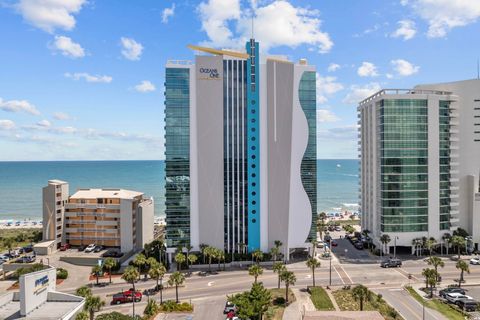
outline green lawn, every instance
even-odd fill
[[[433,309],[439,312],[445,316],[449,319],[454,320],[464,320],[465,318],[464,314],[455,307],[448,304],[444,303],[437,299],[426,300],[421,297],[412,287],[407,286],[406,288],[411,295],[420,303],[425,303],[426,307]]]
[[[379,311],[383,317],[387,320],[396,320],[403,319],[396,310],[386,303],[383,299],[372,292],[371,294],[372,296],[370,301],[364,302],[363,309],[365,311]],[[352,289],[348,290],[338,290],[333,292],[333,295],[341,311],[360,311],[359,302],[355,300],[352,294]]]
[[[330,298],[325,290],[321,287],[313,287],[315,288],[310,288],[310,292],[311,296],[310,297],[316,309],[320,311],[334,311],[335,309],[332,303]]]
[[[272,302],[264,316],[264,319],[271,320],[281,320],[283,316],[285,305],[281,303],[276,303],[277,299],[283,300],[285,297],[285,291],[284,287],[279,289],[269,289],[272,298]],[[295,301],[295,296],[289,288],[289,304]]]

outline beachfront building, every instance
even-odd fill
[[[201,243],[224,249],[227,253],[258,250],[268,251],[278,239],[284,244],[282,249],[285,255],[292,249],[306,247],[310,239],[315,239],[316,203],[316,86],[315,68],[304,59],[295,64],[284,57],[268,57],[262,61],[259,55],[259,43],[252,39],[247,42],[244,53],[191,46],[192,49],[208,54],[196,56],[194,63],[187,61],[168,61],[166,65],[165,97],[166,213],[166,244],[172,250],[179,245],[192,245],[197,251]]]
[[[387,245],[387,251],[395,246],[412,247],[414,239],[434,237],[440,245],[446,233],[450,234],[458,228],[464,228],[471,236],[476,247],[480,241],[480,187],[479,182],[480,160],[480,80],[469,80],[457,82],[417,86],[409,90],[383,90],[359,103],[358,112],[360,126],[359,131],[360,170],[362,229],[370,230],[374,243],[381,248],[380,236],[388,234],[391,240]]]
[[[58,248],[61,246],[64,235],[64,221],[65,205],[68,200],[69,192],[69,186],[67,182],[59,180],[49,180],[47,186],[43,188],[42,192],[43,206],[43,242],[53,243],[54,248]]]
[[[152,198],[145,198],[143,193],[139,192],[121,189],[79,189],[64,202],[62,210],[64,214],[62,218],[63,224],[59,225],[63,231],[57,239],[59,244],[69,244],[75,246],[93,243],[109,247],[117,247],[123,252],[142,249],[144,244],[152,241],[154,234],[154,202]],[[44,232],[52,221],[44,220]]]

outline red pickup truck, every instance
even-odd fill
[[[112,302],[110,303],[115,304],[120,304],[125,303],[132,302],[133,295],[133,291],[127,291],[123,292],[113,295]],[[142,293],[138,291],[136,292],[135,293],[135,302],[140,302],[142,299]]]

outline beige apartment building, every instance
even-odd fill
[[[144,244],[152,241],[154,236],[154,202],[152,198],[145,198],[143,193],[139,192],[121,189],[79,189],[65,201],[60,201],[55,208],[55,215],[49,213],[50,204],[52,200],[45,196],[52,196],[45,189],[56,187],[59,181],[53,179],[44,190],[44,240],[57,240],[57,248],[63,244],[69,244],[73,246],[86,245],[92,243],[109,247],[116,247],[125,252],[143,248]],[[60,185],[65,187],[68,194],[68,185],[65,181]],[[51,233],[52,225],[55,232]],[[55,201],[58,197],[55,192]]]

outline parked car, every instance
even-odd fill
[[[70,244],[65,244],[60,247],[60,251],[65,251],[71,248]]]
[[[35,262],[36,258],[35,256],[25,256],[21,257],[14,262],[16,263],[31,263]]]
[[[95,244],[90,244],[85,248],[85,252],[88,253],[93,252],[96,246]]]
[[[478,257],[475,257],[471,258],[469,262],[471,263],[469,264],[476,265],[480,265],[480,257],[476,256]]]
[[[133,295],[126,295],[123,293],[117,293],[119,294],[114,294],[112,300],[111,304],[119,304],[132,302]],[[141,296],[140,299],[136,299],[135,301],[137,302],[141,301]]]
[[[457,301],[457,306],[461,308],[461,309],[469,312],[477,310],[478,304],[478,302],[474,300],[470,299],[465,299]]]
[[[453,304],[456,304],[459,300],[468,299],[472,299],[472,297],[459,293],[449,293],[445,295],[445,299],[449,302]]]
[[[223,310],[224,314],[229,314],[227,313],[234,311],[232,312],[236,312],[237,308],[236,308],[235,304],[231,303],[233,302],[227,301],[225,305],[224,312]]]
[[[4,255],[0,255],[0,261],[6,262],[10,260],[10,258],[8,256]]]
[[[343,229],[339,226],[336,226],[335,228],[335,232],[336,230],[337,232],[342,230]]]
[[[23,249],[24,253],[28,253],[33,252],[33,245],[26,245],[28,246],[24,246]]]
[[[359,250],[363,250],[364,246],[363,248],[363,243],[360,241],[358,241],[354,243],[354,247]]]
[[[123,256],[124,254],[121,252],[115,249],[110,249],[101,255],[103,256],[101,257],[110,257],[119,258]]]
[[[382,261],[380,265],[380,266],[384,268],[397,267],[401,267],[402,263],[400,259],[394,258],[390,258],[390,259]]]
[[[439,296],[445,298],[445,295],[451,293],[459,293],[463,295],[465,295],[465,291],[466,292],[463,288],[455,287],[450,287],[443,289],[439,291]]]
[[[141,292],[137,290],[134,292],[133,288],[130,288],[129,290],[122,292],[123,295],[130,296],[130,297],[135,296],[135,300],[136,302],[141,301],[142,297],[142,293]]]
[[[334,247],[338,246],[338,243],[335,241],[333,240],[330,242],[332,247]]]
[[[93,251],[93,252],[97,252],[96,253],[101,251],[104,250],[104,246],[100,245],[99,245],[95,247]]]

